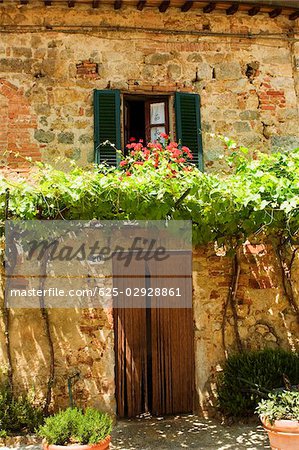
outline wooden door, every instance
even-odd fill
[[[123,292],[128,288],[132,287],[132,297],[126,295],[121,301],[126,301],[126,307],[122,309],[120,302],[114,310],[116,371],[116,389],[117,413],[119,417],[134,417],[143,413],[149,412],[155,415],[185,413],[193,412],[194,386],[194,341],[192,308],[170,308],[173,298],[163,299],[163,307],[161,307],[161,298],[157,295],[150,298],[138,299],[139,304],[134,303],[133,288],[140,287],[169,288],[169,263],[164,265],[159,262],[159,277],[150,277],[154,262],[150,264],[144,263],[144,276],[134,277],[134,266],[130,264],[130,273],[126,273],[127,269],[118,267],[122,262],[112,262],[117,265],[118,276],[114,278],[114,287]],[[190,279],[185,275],[176,280],[176,285],[185,297],[192,296]],[[190,264],[190,255],[181,254],[180,258],[181,264]],[[140,262],[138,262],[138,273],[140,273]],[[139,308],[130,306],[140,306]]]

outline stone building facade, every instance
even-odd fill
[[[227,256],[217,256],[213,247],[208,246],[196,248],[193,253],[193,307],[195,364],[194,373],[195,382],[194,401],[194,412],[207,416],[215,415],[216,400],[215,393],[216,382],[226,355],[238,351],[237,328],[243,349],[282,348],[295,351],[299,351],[299,327],[298,318],[284,288],[280,262],[271,244],[245,244],[239,254],[240,269],[236,291],[235,300],[237,320],[231,305],[227,303],[232,281],[232,259]],[[74,401],[78,406],[91,405],[116,414],[115,379],[116,354],[114,347],[115,328],[112,309],[88,308],[54,308],[48,310],[50,326],[54,350],[55,372],[52,397],[52,407],[56,409],[68,406],[69,402],[68,382],[71,378],[73,382],[72,389]],[[13,381],[16,392],[29,392],[33,390],[38,399],[44,399],[47,388],[51,362],[49,346],[40,310],[35,308],[28,309],[17,308],[10,310],[9,334],[12,354]],[[1,319],[0,350],[2,377],[7,366],[7,354],[5,342],[3,315]],[[296,255],[292,269],[292,280],[295,302],[298,306],[298,281],[299,261]],[[2,289],[4,279],[2,275]]]
[[[57,2],[51,1],[0,3],[0,125],[1,165],[20,170],[26,167],[24,156],[56,164],[55,159],[60,156],[72,159],[85,166],[95,161],[94,130],[94,90],[120,92],[119,138],[121,148],[125,143],[125,100],[134,97],[167,99],[168,128],[175,136],[177,128],[174,102],[176,93],[200,94],[201,132],[204,168],[215,172],[219,166],[219,142],[212,134],[225,134],[253,150],[271,151],[281,148],[286,151],[299,146],[298,108],[299,92],[299,26],[296,2],[290,2],[290,7],[275,8],[265,1],[260,10],[249,15],[254,6],[242,1],[239,10],[229,10],[233,2],[221,2],[221,6],[208,12],[209,2],[193,2],[192,8],[180,9],[189,2],[182,1],[114,2]],[[49,313],[55,351],[55,382],[53,388],[53,405],[56,409],[68,404],[67,379],[79,371],[80,375],[73,387],[75,401],[83,405],[90,404],[115,413],[115,365],[113,319],[111,310],[84,310],[53,310]],[[236,350],[233,313],[228,307],[227,320],[223,325],[223,316],[231,274],[231,262],[228,256],[216,256],[213,247],[194,249],[193,262],[196,411],[208,414],[215,403],[213,389],[216,376],[225,357],[223,335],[228,351]],[[248,245],[243,248],[238,289],[236,294],[239,334],[246,348],[261,348],[266,346],[298,349],[298,322],[284,292],[278,261],[270,245],[256,247]],[[13,353],[14,382],[21,390],[34,388],[40,397],[44,395],[49,367],[49,352],[39,310],[12,310],[10,328]],[[5,338],[1,334],[2,362],[6,365]],[[297,292],[296,279],[293,290]]]
[[[168,100],[169,130],[176,134],[176,119],[174,109],[174,96],[177,91],[200,94],[201,125],[204,163],[207,170],[218,169],[219,143],[212,133],[220,133],[231,137],[251,149],[274,150],[280,148],[287,150],[298,146],[299,46],[295,2],[289,2],[295,7],[282,9],[281,14],[272,6],[264,6],[254,15],[248,15],[253,6],[248,2],[232,15],[229,11],[229,1],[209,13],[204,13],[203,8],[208,2],[193,2],[193,7],[184,13],[179,6],[189,2],[176,1],[158,11],[159,2],[149,1],[138,9],[133,1],[115,2],[79,2],[22,2],[18,5],[4,2],[1,6],[0,76],[1,80],[1,148],[53,162],[57,156],[65,156],[85,165],[95,160],[94,139],[94,113],[93,90],[120,90],[120,148],[125,145],[124,100],[127,95],[162,96]],[[21,159],[13,158],[19,168]],[[8,163],[5,155],[2,162]]]

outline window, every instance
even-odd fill
[[[138,142],[141,138],[145,142],[157,140],[162,132],[169,133],[169,127],[168,106],[169,98],[165,96],[163,97],[149,97],[137,95],[124,96],[124,144],[129,143],[131,137],[134,137]]]
[[[202,170],[203,166],[201,132],[200,127],[200,109],[199,95],[179,92],[174,95],[174,103],[171,96],[121,95],[120,90],[94,90],[95,141],[95,163],[101,163],[105,161],[110,165],[117,165],[120,157],[116,150],[126,146],[132,136],[137,140],[142,139],[146,142],[157,139],[161,132],[169,133],[169,115],[173,102],[175,116],[176,134],[176,140],[180,141],[182,145],[189,147],[193,155],[193,162]],[[123,129],[123,138],[120,134]],[[114,148],[110,143],[116,144]]]

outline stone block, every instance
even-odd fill
[[[216,79],[221,80],[225,80],[238,79],[242,78],[241,67],[239,63],[235,62],[224,62],[214,67],[216,68],[215,69],[215,75]]]
[[[31,48],[25,47],[13,47],[12,52],[12,56],[18,58],[31,58],[32,56],[32,52]]]
[[[1,58],[0,61],[0,72],[16,73],[20,73],[23,71],[24,67],[24,62],[17,58]]]
[[[243,120],[259,120],[260,118],[260,113],[259,111],[245,110],[240,113],[240,119]]]
[[[145,63],[148,64],[159,65],[163,65],[170,61],[172,59],[172,55],[169,53],[155,53],[145,57]]]
[[[39,130],[35,130],[34,136],[37,141],[41,143],[49,143],[53,142],[55,138],[55,134],[53,132],[49,131]]]
[[[81,134],[79,138],[79,142],[83,144],[86,144],[92,141],[93,139],[91,135],[87,134]]]
[[[59,105],[63,105],[72,103],[80,101],[84,101],[84,95],[85,94],[78,90],[76,90],[74,86],[72,89],[68,89],[58,88],[54,90],[54,103],[58,104]]]
[[[167,73],[170,79],[174,80],[178,80],[181,76],[182,74],[182,70],[180,65],[176,64],[170,64],[167,69]]]
[[[271,150],[274,151],[290,151],[296,148],[299,148],[299,136],[291,135],[289,136],[272,136],[271,139]]]
[[[80,159],[81,155],[81,149],[79,148],[73,148],[65,150],[65,156],[68,158],[72,159],[76,161]]]
[[[188,54],[187,61],[189,62],[191,62],[195,63],[193,62],[199,63],[203,62],[203,58],[201,54],[199,53],[193,53],[189,55]]]
[[[244,121],[240,121],[242,122],[236,122],[233,124],[234,130],[238,133],[246,133],[251,131],[251,128],[249,123]]]
[[[73,144],[74,142],[74,133],[72,132],[63,132],[58,134],[58,143],[67,144]]]

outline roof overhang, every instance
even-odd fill
[[[194,10],[199,10],[206,14],[209,14],[216,10],[224,10],[227,15],[233,15],[239,12],[247,13],[250,17],[262,13],[268,14],[270,18],[275,18],[281,15],[288,15],[291,21],[299,18],[299,0],[218,0],[131,0],[0,0],[0,8],[8,4],[25,5],[34,5],[43,4],[47,7],[58,5],[72,8],[76,6],[83,5],[93,8],[99,8],[105,5],[110,6],[115,10],[120,10],[124,7],[130,7],[135,8],[140,11],[150,8],[157,8],[161,13],[165,13],[169,8],[178,8],[184,13]]]

